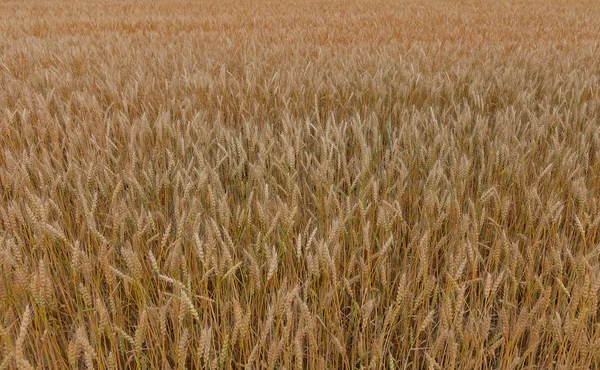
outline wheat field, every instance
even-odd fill
[[[197,1],[138,0],[0,1],[0,369],[600,369],[600,1],[301,0]]]

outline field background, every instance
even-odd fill
[[[587,369],[600,367],[600,121],[600,1],[316,1],[147,1],[0,1],[0,369],[192,369],[196,368],[315,369]]]

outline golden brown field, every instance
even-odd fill
[[[0,369],[600,369],[600,1],[359,0],[105,1],[0,1]]]

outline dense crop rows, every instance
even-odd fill
[[[132,368],[377,369],[447,369],[596,368],[600,366],[600,14],[600,2],[371,1],[126,1],[0,1],[0,369]]]

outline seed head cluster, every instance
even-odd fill
[[[600,3],[596,1],[455,1],[305,0],[259,1],[124,0],[28,1],[0,1],[0,369],[583,369],[600,367]]]

